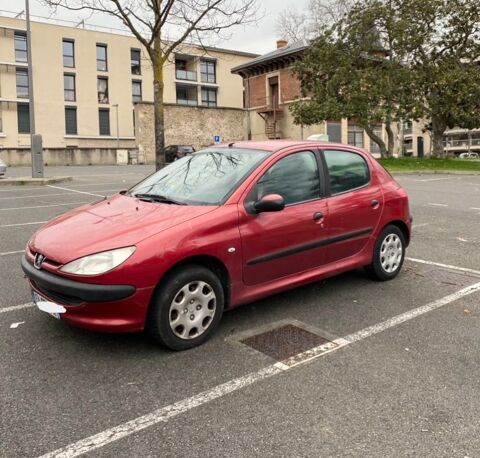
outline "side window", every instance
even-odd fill
[[[257,184],[255,189],[257,200],[268,194],[280,194],[284,199],[286,205],[317,199],[320,197],[320,183],[318,165],[315,156],[312,152],[301,152],[292,154],[280,160],[271,167],[260,180]]]
[[[345,192],[362,187],[369,183],[370,179],[370,175],[368,165],[362,156],[353,152],[341,151],[324,151],[325,158],[329,175],[331,195],[333,195]]]

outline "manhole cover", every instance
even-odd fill
[[[330,342],[330,340],[294,325],[287,324],[271,330],[240,340],[240,342],[279,361],[283,361],[306,351]]]

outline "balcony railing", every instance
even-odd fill
[[[177,104],[180,105],[196,106],[198,105],[198,101],[195,99],[182,99],[178,98],[177,100]]]
[[[177,68],[176,73],[176,79],[179,80],[193,81],[197,81],[197,74],[195,71],[179,70]]]
[[[448,148],[456,148],[460,147],[464,148],[468,148],[469,144],[469,142],[466,138],[462,140],[451,140],[445,141],[443,142],[445,147]],[[480,139],[476,138],[472,138],[471,142],[471,146],[475,147],[480,146]]]

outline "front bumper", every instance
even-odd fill
[[[136,288],[130,285],[98,285],[79,282],[64,278],[45,271],[35,269],[27,259],[22,258],[22,268],[26,275],[33,290],[50,301],[64,306],[66,312],[61,314],[61,320],[70,324],[95,331],[108,332],[136,332],[144,329],[147,311],[154,288]]]
[[[72,306],[83,302],[108,302],[115,301],[127,298],[135,293],[136,287],[129,285],[101,285],[78,282],[51,273],[46,271],[37,269],[23,257],[21,263],[22,269],[27,276],[31,280],[41,289],[53,296],[57,295],[67,301],[69,297]]]

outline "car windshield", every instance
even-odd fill
[[[174,204],[203,205],[218,205],[224,202],[242,181],[269,153],[264,151],[233,149],[216,149],[202,151],[178,160],[152,175],[129,190],[127,195],[134,196],[141,196],[153,202],[160,202]]]

